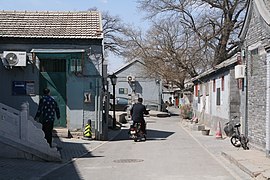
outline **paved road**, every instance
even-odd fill
[[[44,179],[66,179],[105,180],[136,180],[140,179],[145,180],[185,180],[189,179],[194,180],[222,180],[245,179],[238,176],[227,168],[222,166],[219,160],[206,149],[201,146],[196,139],[192,138],[188,132],[179,125],[179,116],[167,118],[156,118],[152,117],[147,119],[147,125],[148,133],[146,142],[134,142],[128,138],[127,129],[124,128],[120,134],[112,141],[108,142],[96,149],[86,156],[75,161],[47,175]]]

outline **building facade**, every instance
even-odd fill
[[[240,103],[241,98],[240,93],[242,86],[240,89],[235,76],[235,67],[238,63],[237,56],[232,57],[234,58],[229,59],[209,70],[192,79],[194,85],[193,108],[195,116],[197,117],[200,123],[204,124],[215,132],[219,122],[222,128],[225,123],[232,119],[233,117],[237,116],[240,121]]]
[[[244,58],[243,62],[246,66],[246,76],[245,80],[247,85],[245,97],[246,105],[246,113],[245,120],[247,129],[246,132],[249,136],[250,142],[253,146],[265,151],[269,156],[270,148],[270,75],[270,4],[270,0],[250,0],[244,24],[239,38],[243,41],[242,51],[242,55]]]
[[[159,77],[153,77],[149,76],[146,72],[147,72],[146,68],[143,62],[137,60],[131,61],[133,62],[128,63],[114,72],[114,73],[117,77],[117,82],[115,86],[115,97],[122,97],[130,99],[130,104],[134,103],[140,96],[144,99],[143,103],[149,107],[154,107],[153,106],[157,108],[157,110],[161,110],[162,100],[163,102],[162,95],[162,82]],[[110,92],[114,92],[112,90],[112,86],[110,84]]]
[[[43,88],[48,87],[51,91],[51,95],[57,100],[61,113],[61,118],[55,121],[55,127],[67,128],[72,131],[82,129],[89,119],[91,120],[93,128],[97,133],[102,133],[102,114],[103,86],[102,82],[103,60],[103,48],[102,43],[103,37],[101,19],[101,14],[95,11],[77,12],[38,12],[0,11],[0,23],[2,28],[0,30],[0,51],[2,62],[0,66],[0,83],[6,86],[0,90],[0,102],[18,110],[23,102],[29,102],[29,114],[34,117],[37,109],[39,100],[42,95]]]

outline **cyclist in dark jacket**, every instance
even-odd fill
[[[142,104],[143,100],[142,98],[138,98],[138,102],[132,106],[131,111],[130,109],[131,118],[133,122],[133,124],[136,123],[141,122],[141,127],[144,134],[146,134],[146,124],[144,118],[144,114],[147,115],[150,113],[146,110],[146,107]]]
[[[35,118],[36,120],[42,117],[39,121],[42,125],[42,130],[44,131],[45,137],[45,138],[50,146],[51,148],[52,146],[52,133],[55,117],[56,114],[58,120],[60,117],[60,113],[57,102],[50,96],[50,91],[47,87],[43,90],[44,96],[40,99],[39,103],[38,110],[35,116]]]

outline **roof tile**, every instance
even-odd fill
[[[87,39],[102,38],[102,34],[100,33],[102,30],[101,20],[101,16],[99,12],[95,11],[73,12],[67,12],[37,11],[33,12],[27,11],[0,11],[0,37],[7,37],[40,38],[74,38]]]

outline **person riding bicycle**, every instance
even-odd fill
[[[148,109],[147,111],[145,105],[142,104],[143,100],[142,98],[138,98],[138,102],[133,105],[130,111],[132,122],[133,120],[133,125],[135,125],[135,123],[141,123],[141,129],[144,134],[146,134],[146,123],[144,119],[144,114],[146,115],[150,114],[149,113]]]

